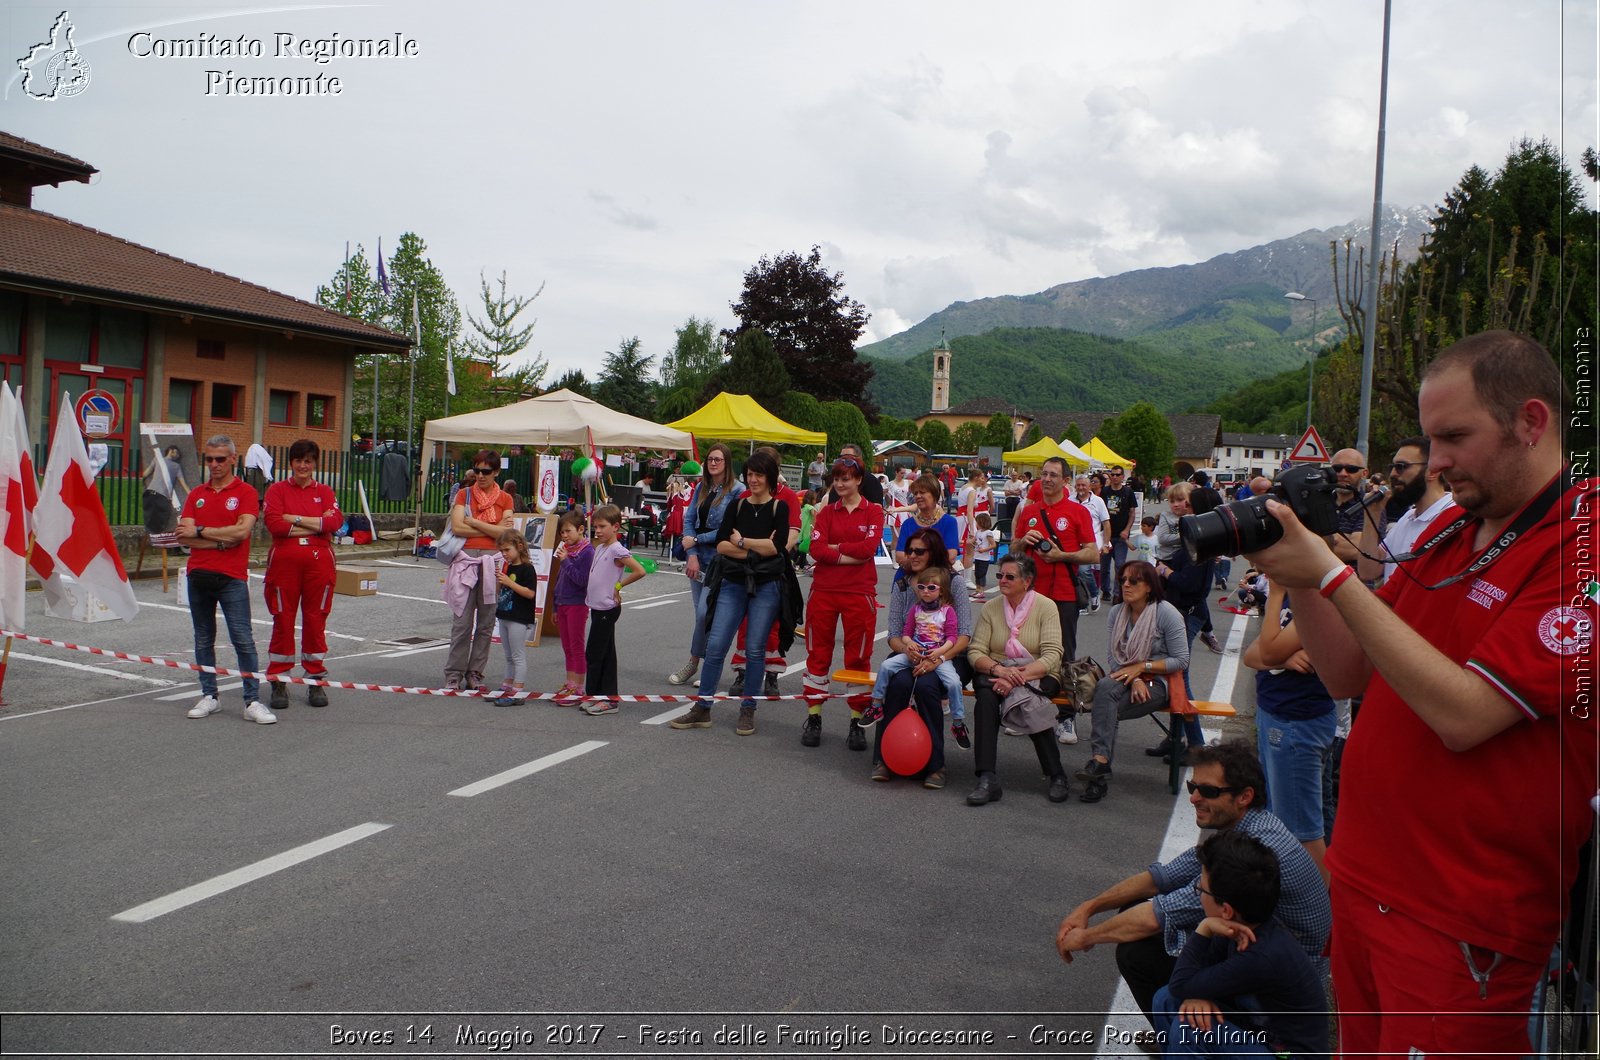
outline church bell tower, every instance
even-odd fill
[[[934,350],[934,365],[933,370],[931,412],[936,413],[948,412],[950,405],[950,370],[951,352],[942,327],[940,345]]]

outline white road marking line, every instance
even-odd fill
[[[425,569],[420,562],[410,562],[410,563],[392,560],[382,559],[374,561],[375,563],[408,569]]]
[[[390,659],[401,658],[449,648],[449,642],[442,643],[382,654],[381,658]]]
[[[652,717],[643,720],[639,724],[646,725],[659,725],[663,724],[682,713],[686,708],[679,706]]]
[[[155,602],[141,602],[140,606],[190,613],[190,609],[186,607]],[[367,638],[343,634],[331,631],[326,631],[326,636],[360,642]],[[273,624],[270,620],[252,619],[252,624],[271,628]],[[295,631],[300,632],[301,628],[298,624]]]
[[[147,677],[141,674],[129,672],[108,667],[98,666],[13,651],[10,658],[35,662],[113,677],[120,680],[146,682],[162,687],[172,687],[176,682],[167,679]]]
[[[667,605],[675,601],[668,599],[660,599],[647,603],[630,603],[626,605],[630,611],[640,611]]]
[[[142,690],[137,692],[80,703],[56,707],[44,708],[19,714],[11,714],[0,716],[0,721],[8,721],[82,707],[119,701],[125,699],[149,695],[151,690]]]
[[[608,745],[606,741],[586,741],[452,791],[446,795],[461,797],[473,797]]]
[[[142,923],[212,897],[386,830],[393,826],[369,822],[303,845],[142,904],[112,916],[112,920],[130,923]]]
[[[430,597],[420,597],[408,595],[385,592],[380,591],[376,595],[380,597],[386,597],[438,604],[443,605],[444,601],[440,598]]]
[[[1175,800],[1157,860],[1163,863],[1194,847],[1199,840],[1200,832],[1195,822],[1192,806],[1186,797],[1181,795]],[[1239,655],[1238,650],[1244,638],[1247,616],[1234,616],[1225,647],[1234,651],[1222,657],[1209,697],[1213,701],[1231,701],[1238,670]],[[1149,1024],[1142,1015],[1126,983],[1119,978],[1116,990],[1108,1008],[1104,1026],[1132,1034],[1149,1030]],[[1118,1056],[1137,1055],[1137,1046],[1118,1046],[1107,1041],[1097,1053],[1097,1059]],[[1220,734],[1220,730],[1203,729],[1208,742]]]
[[[157,702],[170,702],[198,697],[199,692],[196,686],[192,686],[179,693],[157,697]],[[239,680],[228,683],[219,683],[217,687],[219,693],[242,688],[243,681]]]

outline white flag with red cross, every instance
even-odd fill
[[[0,381],[0,627],[23,633],[25,622],[25,589],[27,558],[34,509],[37,503],[38,483],[33,469],[22,405],[6,383]]]
[[[63,395],[34,516],[35,545],[31,565],[42,581],[47,600],[58,607],[68,606],[62,578],[68,574],[118,616],[130,622],[139,610],[116,546],[109,522],[94,482],[92,467],[74,417],[70,397]]]

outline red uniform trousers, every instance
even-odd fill
[[[780,671],[786,668],[787,662],[778,649],[778,627],[775,622],[769,634],[765,656],[765,669]],[[742,620],[737,633],[735,650],[732,655],[731,665],[742,668],[746,666],[746,640],[747,620]]]
[[[1381,904],[1335,878],[1330,889],[1334,928],[1329,951],[1337,1007],[1340,1054],[1346,1056],[1407,1055],[1522,1056],[1530,1052],[1529,1016],[1534,989],[1544,970],[1543,966],[1474,946],[1462,947],[1462,942]]]
[[[335,580],[335,560],[331,547],[319,541],[302,545],[294,541],[312,541],[308,538],[287,540],[274,546],[265,575],[265,601],[273,622],[266,673],[272,675],[288,673],[299,662],[306,676],[321,677],[326,675],[326,620],[330,611]],[[301,650],[296,653],[295,624],[297,611],[301,616]]]
[[[813,589],[806,604],[807,671],[805,681],[808,691],[826,691],[830,685],[837,622],[842,621],[844,633],[844,667],[869,672],[877,618],[876,594],[859,591],[834,591]],[[852,710],[859,713],[870,704],[870,692],[849,695],[847,702]]]

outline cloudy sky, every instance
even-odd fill
[[[391,249],[402,231],[419,232],[464,306],[474,307],[480,270],[538,298],[534,346],[555,368],[588,368],[629,335],[658,357],[689,314],[728,324],[744,271],[760,257],[817,245],[874,315],[864,342],[900,331],[957,299],[1033,292],[1065,281],[1192,261],[1371,214],[1382,20],[1382,0],[998,0],[984,5],[933,0],[594,0],[271,5],[73,2],[68,9],[92,81],[83,93],[45,104],[26,97],[15,61],[46,37],[63,4],[10,0],[0,11],[0,128],[86,160],[101,170],[94,184],[41,190],[36,206],[231,274],[306,298],[340,266],[346,240]],[[1548,138],[1574,158],[1597,134],[1596,0],[1401,0],[1393,18],[1385,200],[1403,205],[1436,203],[1471,163],[1494,169],[1519,137]],[[314,59],[277,54],[281,35],[415,40],[413,57]],[[224,94],[228,72],[239,78],[337,76],[342,94],[269,99]],[[261,56],[135,54],[240,38],[260,44]]]

